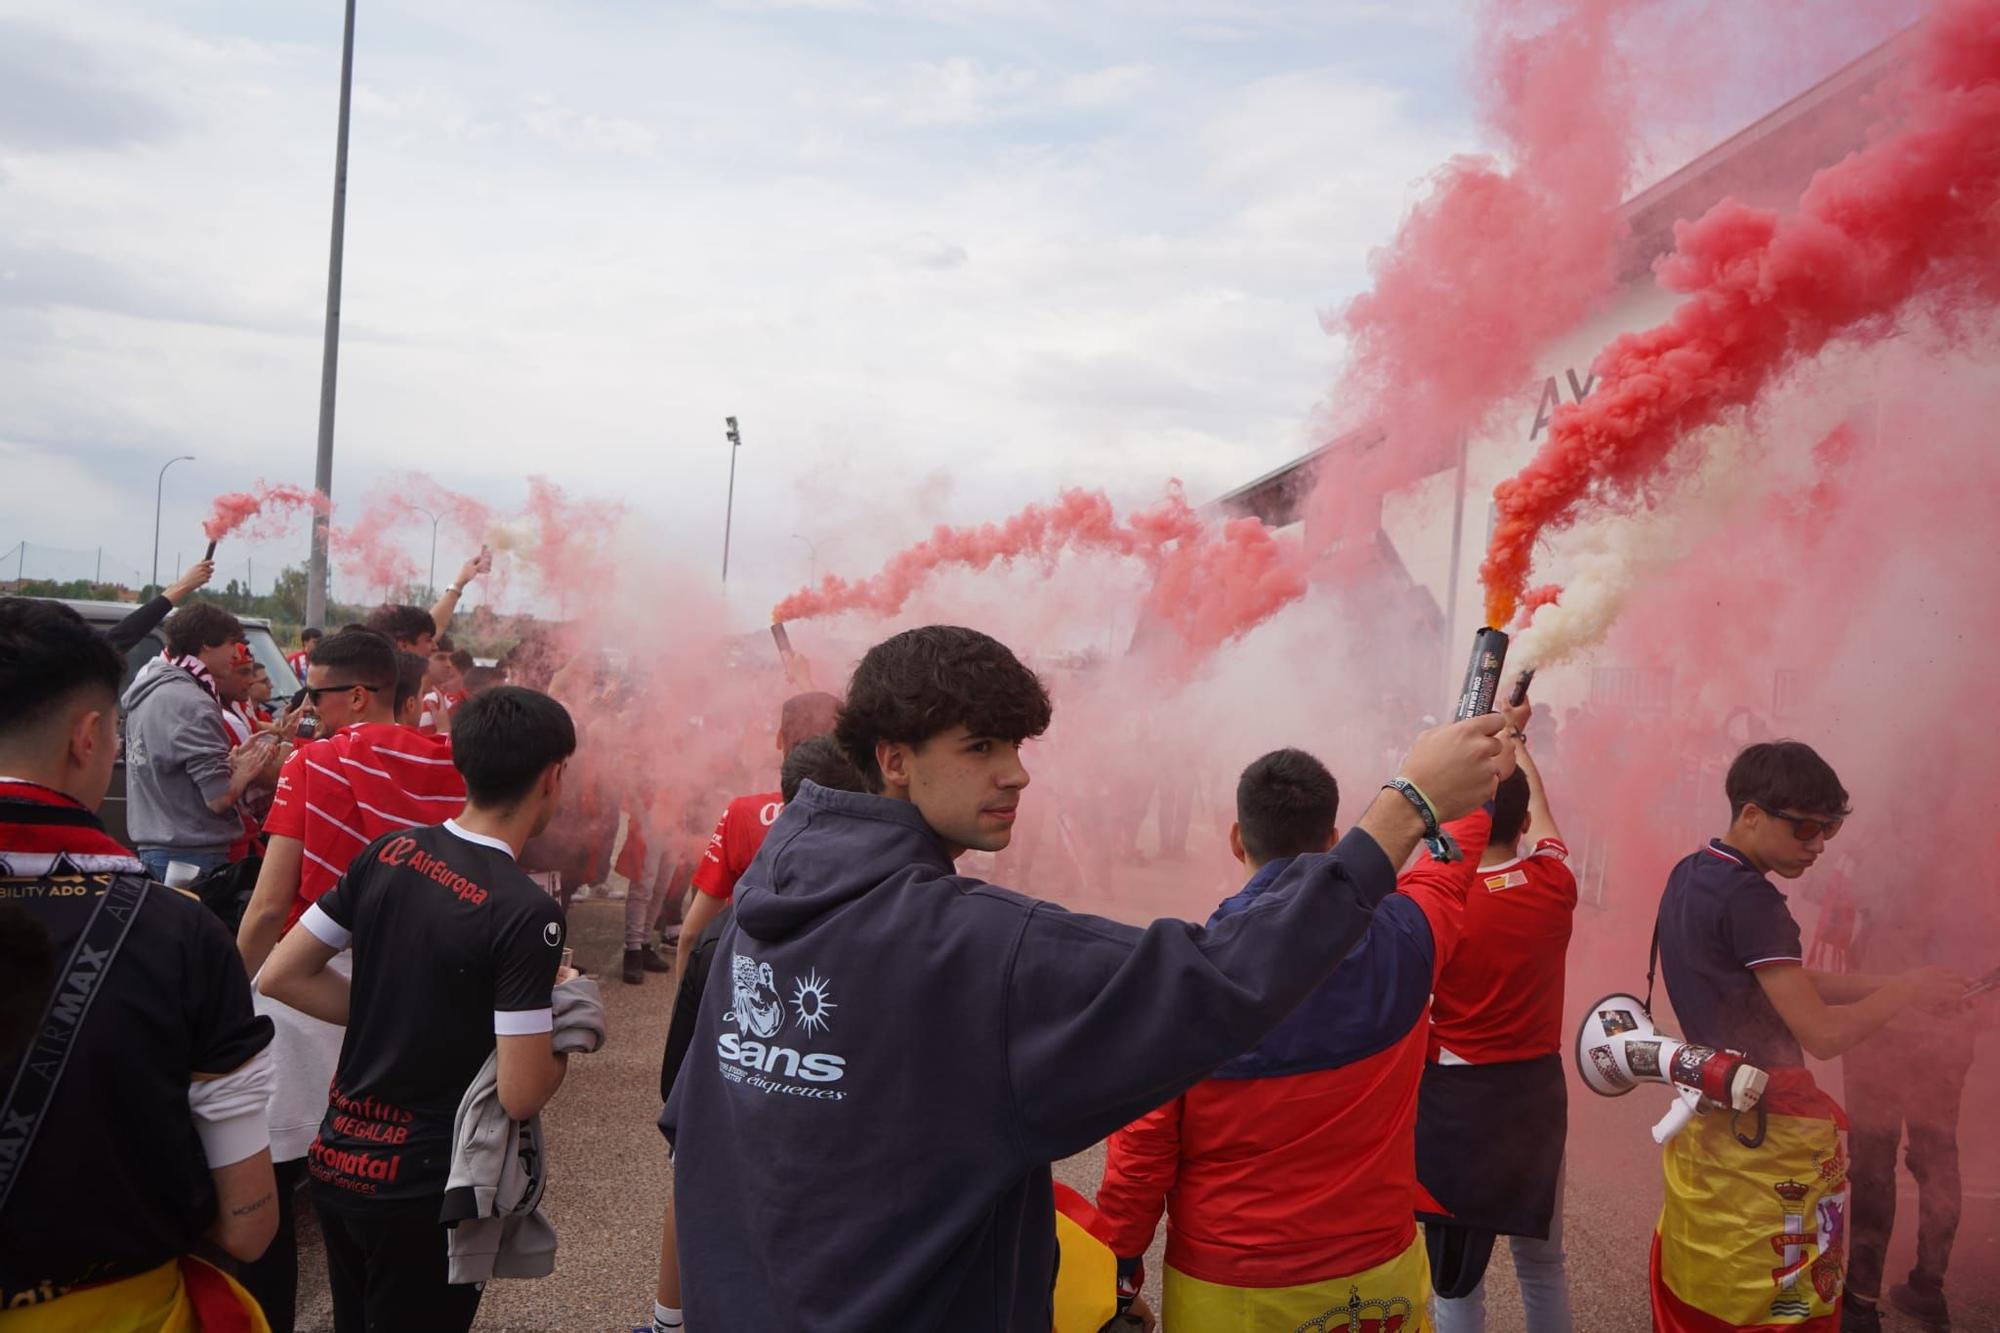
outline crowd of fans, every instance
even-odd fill
[[[203,568],[106,636],[57,603],[0,598],[0,1329],[292,1329],[298,1304],[298,1206],[318,1215],[337,1331],[470,1328],[486,1280],[553,1272],[539,1117],[577,1055],[606,1039],[601,992],[567,948],[568,911],[585,885],[625,880],[623,983],[676,976],[658,1092],[675,1187],[663,1211],[653,1328],[1029,1329],[1483,1328],[1486,1264],[1505,1237],[1534,1333],[1571,1329],[1562,1204],[1567,1114],[1563,976],[1577,894],[1524,705],[1422,731],[1350,825],[1327,765],[1301,748],[1267,753],[1240,774],[1227,841],[1246,878],[1206,919],[1132,926],[1059,908],[958,872],[963,855],[1008,847],[1030,779],[1020,751],[1053,717],[1044,682],[1003,644],[973,630],[936,626],[899,633],[866,653],[840,695],[800,692],[775,709],[779,785],[694,809],[582,765],[607,670],[526,644],[506,671],[476,665],[446,632],[474,559],[434,607],[381,606],[362,623],[301,636],[298,696],[277,701],[236,617],[188,598]],[[1956,1005],[1965,982],[1881,942],[1906,971],[1875,978],[1807,970],[1796,926],[1768,877],[1801,874],[1846,818],[1847,793],[1817,754],[1793,742],[1748,746],[1727,775],[1731,826],[1668,877],[1657,952],[1688,1040],[1742,1051],[1772,1073],[1769,1145],[1713,1115],[1669,1147],[1652,1316],[1656,1329],[1758,1327],[1771,1295],[1692,1255],[1757,1251],[1769,1238],[1737,1201],[1769,1171],[1817,1173],[1815,1200],[1846,1200],[1840,1144],[1803,1056],[1844,1053],[1911,1008]],[[1794,1327],[1870,1329],[1887,1227],[1878,1205],[1903,1122],[1855,1130],[1857,1285],[1844,1305],[1839,1257],[1825,1240],[1783,1294]],[[1939,1311],[1957,1208],[1955,1175],[1925,1212],[1921,1264],[1896,1299]],[[1050,1164],[1108,1141],[1095,1201],[1055,1185]],[[131,848],[96,820],[122,747]],[[1911,1142],[1942,1177],[1956,1137],[1911,1120]],[[1142,1260],[1166,1223],[1162,1309],[1148,1306]],[[1163,775],[1162,825],[1187,838],[1186,785]],[[124,652],[163,621],[164,651],[125,682]],[[1885,1118],[1906,1113],[1886,1075],[1865,1095]],[[678,851],[720,809],[703,853]],[[1960,1094],[1970,1050],[1939,1082]]]

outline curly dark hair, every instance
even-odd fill
[[[1015,743],[1041,734],[1051,722],[1052,706],[1043,681],[998,640],[969,628],[933,625],[905,631],[872,647],[855,668],[833,735],[873,793],[881,791],[885,783],[875,755],[878,742],[918,744],[961,724],[979,736]]]
[[[1733,820],[1740,817],[1745,806],[1753,803],[1766,812],[1795,811],[1812,816],[1846,816],[1849,797],[1834,769],[1806,743],[1788,739],[1749,745],[1735,758],[1724,782]]]
[[[806,740],[791,748],[785,755],[781,769],[780,795],[785,804],[794,800],[802,783],[808,780],[830,790],[860,791],[864,783],[832,735],[819,735]]]
[[[190,656],[226,643],[246,641],[246,631],[237,617],[216,604],[207,602],[192,602],[175,611],[165,623],[162,633],[167,650],[176,657]]]
[[[400,604],[383,604],[371,611],[366,620],[366,628],[387,637],[399,647],[412,643],[426,636],[436,636],[436,625],[429,611],[412,605]]]

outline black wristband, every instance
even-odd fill
[[[1403,796],[1416,810],[1423,822],[1427,841],[1438,836],[1441,827],[1434,809],[1427,798],[1415,784],[1400,776],[1383,785],[1383,790],[1392,790]]]

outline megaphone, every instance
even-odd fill
[[[1579,1030],[1575,1054],[1579,1074],[1591,1090],[1605,1097],[1622,1097],[1642,1082],[1663,1084],[1678,1089],[1683,1098],[1654,1131],[1657,1142],[1673,1136],[1706,1101],[1741,1112],[1755,1109],[1768,1084],[1768,1075],[1740,1054],[1685,1042],[1660,1032],[1640,999],[1623,993],[1610,995],[1590,1007]]]

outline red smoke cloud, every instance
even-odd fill
[[[1349,341],[1352,358],[1332,396],[1336,408],[1354,425],[1369,424],[1386,431],[1389,447],[1329,457],[1314,494],[1310,527],[1318,546],[1373,531],[1382,493],[1446,466],[1460,437],[1476,430],[1489,411],[1531,378],[1536,354],[1547,341],[1573,328],[1614,287],[1621,223],[1615,209],[1631,177],[1634,134],[1629,78],[1617,38],[1633,7],[1615,0],[1553,5],[1544,0],[1487,0],[1476,69],[1485,123],[1504,145],[1507,162],[1471,153],[1455,156],[1434,174],[1430,190],[1404,220],[1391,244],[1371,257],[1372,286],[1325,325]]]
[[[1660,327],[1616,339],[1595,364],[1602,383],[1585,401],[1558,408],[1544,446],[1522,473],[1496,487],[1497,523],[1483,570],[1489,624],[1511,622],[1530,573],[1535,544],[1545,531],[1574,523],[1595,500],[1636,496],[1658,479],[1684,435],[1756,400],[1775,379],[1840,336],[1884,336],[1894,318],[1919,298],[1990,306],[2000,292],[2000,5],[1993,0],[1950,0],[1940,5],[1919,45],[1897,129],[1815,177],[1794,214],[1784,216],[1725,200],[1697,222],[1677,228],[1677,252],[1659,266],[1663,284],[1689,297]]]
[[[236,532],[255,519],[268,519],[253,525],[250,534],[261,539],[280,535],[296,512],[315,510],[326,512],[329,507],[327,500],[313,491],[287,484],[271,484],[260,480],[252,491],[220,495],[214,500],[210,517],[203,524],[205,534],[210,541],[217,541]]]
[[[1032,504],[1002,522],[956,528],[939,525],[927,539],[897,554],[872,578],[851,582],[833,574],[779,602],[772,619],[786,621],[850,612],[892,617],[938,572],[949,567],[979,571],[1024,560],[1050,566],[1065,553],[1098,553],[1138,559],[1156,576],[1143,611],[1174,628],[1188,648],[1207,651],[1257,625],[1306,590],[1305,568],[1296,548],[1283,544],[1255,518],[1210,525],[1188,505],[1176,484],[1159,504],[1121,520],[1103,492],[1068,490],[1052,505]]]

